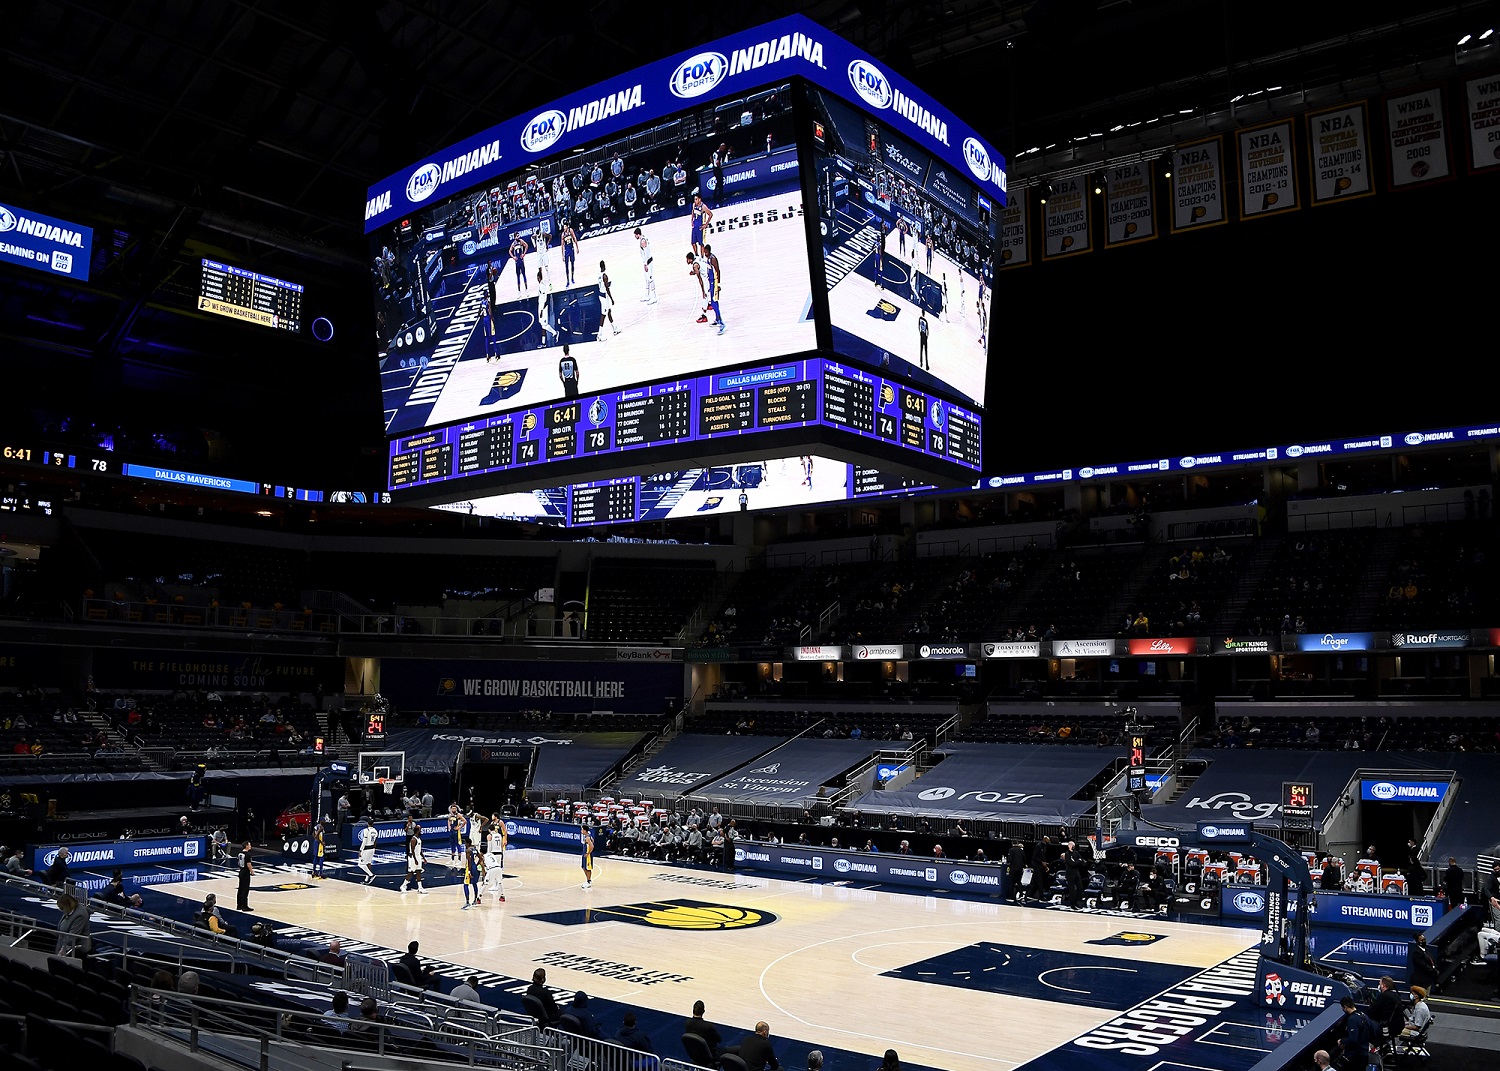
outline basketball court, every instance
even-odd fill
[[[730,1042],[761,1018],[769,1022],[782,1063],[795,1067],[807,1049],[842,1050],[874,1059],[894,1047],[906,1064],[965,1071],[1008,1071],[1068,1045],[1071,1040],[1235,957],[1257,942],[1258,930],[1004,905],[990,900],[922,896],[870,887],[694,870],[614,857],[596,858],[593,888],[585,892],[576,854],[512,848],[506,856],[505,900],[464,911],[461,891],[449,869],[447,846],[427,840],[427,895],[397,892],[405,870],[396,847],[381,848],[372,886],[349,863],[330,863],[327,881],[307,880],[307,864],[262,866],[252,886],[253,915],[305,933],[331,934],[397,951],[418,939],[423,957],[494,975],[527,980],[538,965],[548,968],[548,984],[610,1001],[682,1018],[697,998],[705,1001]],[[235,877],[203,870],[199,879],[154,890],[194,904],[210,891],[233,904]],[[674,1027],[655,1030],[660,1054],[680,1058]],[[1076,1050],[1098,1066],[1147,1067],[1152,1061],[1098,1062],[1115,1054]],[[1216,1021],[1205,1044],[1238,1044],[1218,1037],[1231,1024]],[[1075,1050],[1064,1049],[1036,1067],[1061,1067]],[[1198,1053],[1199,1066],[1228,1067],[1205,1058],[1213,1048]]]

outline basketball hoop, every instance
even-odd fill
[[[384,778],[379,778],[376,783],[381,786],[387,796],[393,795],[396,784],[395,781]]]

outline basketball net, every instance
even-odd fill
[[[396,783],[395,781],[382,778],[378,778],[377,782],[381,787],[387,796],[393,795]]]

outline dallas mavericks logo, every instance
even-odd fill
[[[0,232],[5,232],[13,230],[17,224],[17,218],[13,212],[4,206],[0,206]]]
[[[591,403],[587,412],[588,418],[594,427],[598,427],[605,423],[609,415],[608,405],[603,398],[595,398]]]
[[[553,109],[536,115],[527,125],[521,136],[521,145],[527,151],[533,153],[541,152],[557,141],[566,130],[566,116],[559,110]]]
[[[669,82],[669,90],[677,97],[687,99],[698,97],[708,92],[718,85],[727,72],[728,62],[724,55],[717,52],[703,52],[684,60],[673,72]]]
[[[942,430],[945,421],[946,412],[943,403],[934,399],[929,408],[929,416],[932,427],[937,430]]]
[[[441,174],[441,168],[436,163],[428,163],[417,169],[408,180],[406,187],[406,195],[408,200],[415,203],[425,200],[433,194],[439,185]]]
[[[863,60],[853,60],[848,67],[848,75],[851,85],[863,100],[875,109],[884,110],[889,108],[893,99],[892,86],[882,70]]]
[[[987,181],[991,179],[993,165],[987,151],[979,141],[972,137],[967,137],[962,144],[962,153],[966,164],[974,175],[982,181]]]

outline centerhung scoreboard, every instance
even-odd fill
[[[818,458],[844,465],[851,488],[971,483],[980,471],[998,210],[1005,198],[1005,161],[961,120],[866,55],[804,17],[793,16],[652,64],[485,131],[371,186],[365,210],[391,493],[399,503],[451,506],[551,488],[566,493],[568,524],[646,519],[642,473],[770,470],[765,459]],[[764,485],[735,480],[738,508],[765,508]]]

